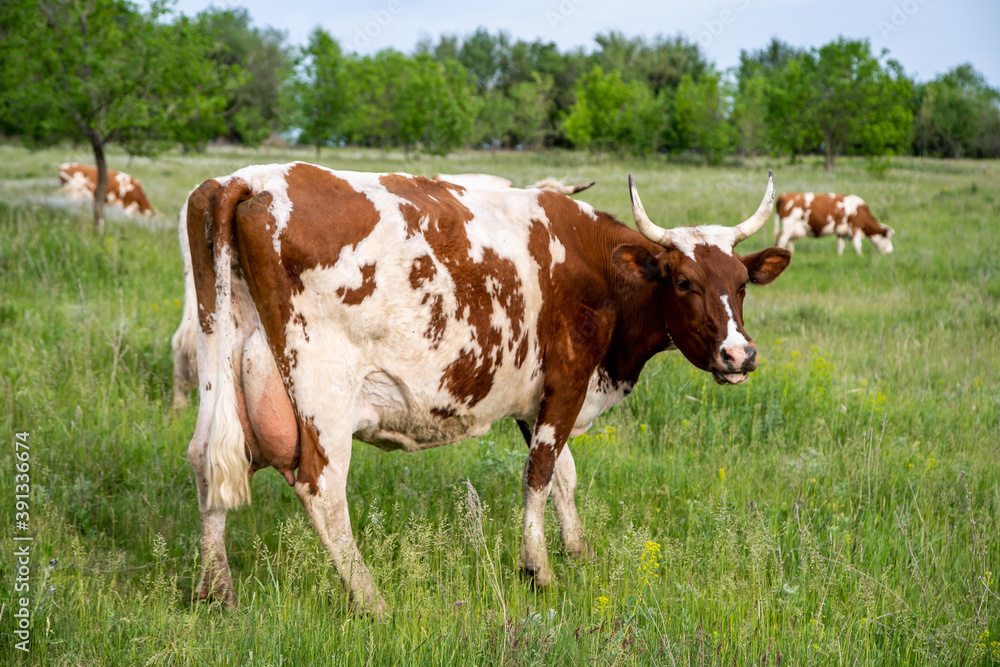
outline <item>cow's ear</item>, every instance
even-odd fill
[[[771,247],[759,252],[744,256],[740,258],[748,270],[750,282],[761,285],[766,285],[774,281],[789,265],[791,258],[791,253],[784,248]]]
[[[634,283],[652,282],[660,278],[662,274],[661,264],[658,258],[641,245],[633,244],[625,244],[616,247],[612,254],[612,261],[614,265],[625,278]]]

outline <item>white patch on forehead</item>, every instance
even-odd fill
[[[722,295],[721,300],[728,317],[727,328],[727,338],[720,344],[720,349],[724,350],[731,347],[744,346],[748,345],[746,338],[741,334],[738,331],[733,312],[729,303],[728,295]]]
[[[272,235],[273,248],[280,259],[280,236],[288,224],[292,209],[292,203],[287,193],[288,184],[286,177],[290,169],[299,163],[291,163],[282,165],[254,165],[246,167],[219,181],[223,185],[232,178],[239,178],[245,181],[254,193],[269,192],[273,198],[268,210],[275,221],[275,229]]]
[[[694,227],[678,227],[670,230],[672,246],[679,250],[689,258],[696,261],[694,250],[696,246],[701,245],[716,246],[728,255],[732,255],[734,236],[733,228],[716,225],[705,225]]]

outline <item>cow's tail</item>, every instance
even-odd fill
[[[216,335],[218,347],[215,402],[211,429],[206,454],[208,491],[207,498],[209,507],[224,509],[236,507],[250,500],[249,473],[250,462],[246,453],[244,432],[238,413],[234,367],[234,324],[232,313],[233,230],[237,205],[251,193],[248,185],[242,179],[234,178],[219,190],[215,199],[213,215],[213,262],[215,270],[216,310]]]

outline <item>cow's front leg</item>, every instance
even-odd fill
[[[786,248],[790,248],[790,243],[793,247],[794,241],[791,229],[786,229],[783,227],[781,232],[776,241],[777,247]]]
[[[574,496],[577,483],[575,464],[567,442],[563,447],[554,467],[552,479],[551,492],[560,526],[564,548],[571,556],[576,558],[589,556],[591,551],[583,533],[582,526],[576,506]],[[517,423],[530,450],[533,438],[533,428],[526,422],[518,419]]]
[[[575,463],[568,444],[565,444],[556,461],[551,491],[561,530],[563,545],[568,554],[575,558],[585,558],[591,555],[592,551],[585,537],[575,502],[575,492],[577,485],[577,479]]]
[[[351,529],[346,493],[347,474],[350,462],[352,441],[350,428],[322,432],[309,420],[300,420],[301,461],[295,489],[347,590],[352,606],[360,612],[380,615],[386,613],[386,605],[361,557]]]
[[[863,254],[862,249],[862,242],[864,237],[864,233],[859,230],[853,235],[852,239],[852,243],[856,253],[859,257]]]
[[[522,480],[525,513],[521,552],[522,567],[528,577],[532,579],[536,586],[545,587],[551,583],[552,577],[549,565],[544,532],[544,517],[547,500],[551,489],[553,472],[557,455],[554,439],[539,438],[537,431],[532,441]]]
[[[566,442],[584,399],[584,393],[576,395],[554,388],[573,384],[553,381],[553,386],[546,391],[533,432],[522,481],[525,506],[525,517],[521,552],[522,566],[527,575],[532,578],[536,586],[543,587],[551,583],[552,575],[549,565],[544,533],[544,517],[546,502],[553,485],[553,479],[557,464],[565,448]],[[571,516],[560,516],[565,537],[567,528],[576,536],[575,541],[579,542],[579,519],[574,507]],[[567,500],[566,490],[575,486],[575,468],[571,479],[559,479],[557,508]],[[561,472],[565,474],[569,470],[564,462]],[[572,459],[569,455],[566,460],[572,467]],[[586,387],[585,381],[576,384]],[[571,492],[567,501],[572,502]]]
[[[845,249],[846,245],[846,241],[845,237],[837,235],[837,249],[838,255],[842,255]]]

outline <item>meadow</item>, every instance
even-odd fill
[[[138,177],[161,216],[147,224],[109,214],[107,235],[95,235],[89,209],[63,205],[55,195],[60,161],[91,161],[85,149],[66,147],[35,153],[0,145],[0,517],[0,663],[10,665],[1000,665],[1000,163],[898,158],[888,170],[843,157],[832,176],[816,158],[710,168],[674,162],[555,153],[460,153],[442,159],[353,150],[306,151],[214,149],[202,155],[168,154],[154,161],[112,153],[109,165]],[[581,563],[562,553],[551,503],[546,528],[556,585],[536,593],[518,575],[522,511],[520,479],[527,450],[513,422],[499,423],[482,438],[417,454],[389,453],[355,442],[348,494],[358,544],[392,611],[384,621],[355,615],[292,489],[272,470],[253,476],[253,504],[229,513],[227,543],[239,604],[235,609],[191,600],[199,571],[199,521],[194,479],[185,454],[197,414],[197,398],[180,414],[170,411],[170,338],[179,321],[183,291],[175,215],[188,191],[202,181],[251,163],[305,159],[337,168],[418,173],[485,171],[522,185],[547,177],[598,182],[580,198],[631,223],[626,175],[633,171],[648,214],[661,225],[734,224],[754,212],[772,167],[779,191],[809,190],[859,193],[896,233],[894,254],[880,257],[866,240],[863,256],[837,254],[833,238],[800,240],[790,267],[772,286],[749,288],[745,328],[760,346],[761,366],[744,385],[723,388],[676,353],[662,353],[648,365],[634,394],[570,442],[579,473],[578,506],[596,557]],[[30,451],[30,647],[16,649],[16,572],[15,473],[18,432]],[[774,239],[770,223],[739,251],[761,250]]]

